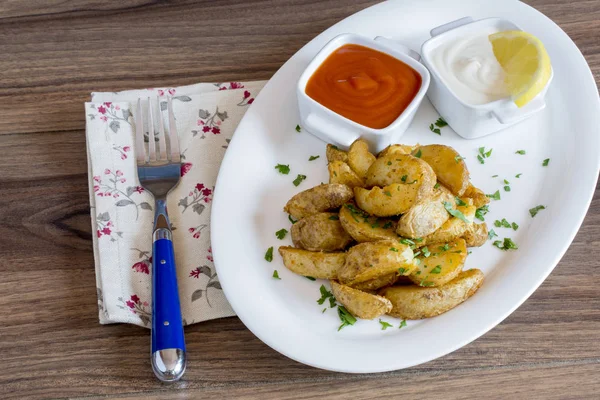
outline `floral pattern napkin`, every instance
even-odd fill
[[[107,93],[92,93],[92,101],[85,104],[91,216],[100,323],[131,323],[149,328],[151,319],[151,304],[152,234],[154,209],[153,197],[140,186],[137,178],[134,151],[135,118],[137,99],[151,97],[160,104],[162,115],[166,122],[166,96],[172,96],[182,158],[182,179],[168,198],[168,210],[174,230],[173,238],[176,257],[179,291],[184,325],[235,315],[223,293],[214,267],[210,243],[210,209],[215,182],[222,159],[235,129],[245,112],[266,82],[205,83],[175,88],[158,88]]]

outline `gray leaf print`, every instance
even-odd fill
[[[135,190],[135,187],[134,186],[130,186],[126,188],[126,192],[127,196],[131,196]]]
[[[99,221],[103,221],[103,222],[111,220],[108,212],[105,212],[103,213],[98,214],[97,218]]]
[[[126,121],[129,118],[131,114],[129,110],[122,110],[123,117]]]
[[[95,115],[93,114],[88,114],[88,115],[90,118],[90,120],[95,120]]]
[[[99,302],[103,302],[103,298],[102,291],[100,288],[97,288],[97,297]]]
[[[228,115],[226,111],[222,112],[221,114],[221,112],[217,112],[216,114],[219,119],[221,119],[221,121],[226,121],[224,120],[228,118]]]
[[[193,302],[201,298],[203,293],[203,290],[201,289],[197,289],[199,290],[194,291],[191,297],[191,301]]]
[[[145,210],[152,210],[152,206],[148,203],[147,202],[143,202],[139,204],[140,207]]]
[[[216,289],[222,290],[222,288],[220,282],[216,281],[212,281],[206,286],[208,287],[212,287]]]
[[[209,277],[211,277],[211,268],[206,265],[199,267],[200,273],[204,274]]]
[[[161,103],[160,101],[160,110],[163,111],[167,110],[167,108],[168,106],[166,101],[162,101]]]
[[[109,125],[110,129],[115,133],[117,133],[120,127],[120,125],[119,121],[113,120]]]
[[[210,117],[210,114],[208,110],[199,109],[199,118],[204,119],[206,119]]]
[[[191,98],[188,96],[183,95],[181,96],[176,96],[172,98],[178,100],[179,100],[183,102],[187,102],[191,101]]]
[[[205,205],[198,203],[197,203],[193,205],[192,210],[198,214],[201,215],[205,208]]]
[[[188,198],[187,197],[180,199],[180,200],[178,204],[178,206],[183,206],[184,208],[188,206]]]
[[[119,201],[115,204],[115,205],[119,207],[128,206],[126,205],[134,204],[134,202],[129,200],[124,199]]]
[[[150,322],[150,318],[148,316],[140,314],[140,318],[144,325],[147,326]]]

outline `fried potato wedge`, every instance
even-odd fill
[[[348,246],[353,240],[351,236],[344,230],[339,220],[337,213],[318,213],[302,219],[293,224],[291,228],[291,235],[294,245],[299,248],[311,251],[333,251],[342,250]]]
[[[279,252],[283,259],[284,265],[293,272],[300,275],[321,279],[337,279],[337,270],[345,263],[346,253],[342,252],[334,252],[330,253],[318,252],[313,252],[288,246],[280,246]]]
[[[377,156],[378,158],[386,156],[386,155],[394,153],[395,154],[411,154],[411,153],[415,146],[406,145],[400,144],[391,144],[381,151]]]
[[[329,210],[338,208],[353,198],[353,194],[352,189],[345,185],[341,184],[323,184],[306,190],[297,194],[290,199],[285,206],[283,210],[295,218],[300,219],[315,214]]]
[[[349,287],[332,280],[330,281],[333,294],[338,302],[342,304],[353,316],[365,319],[373,319],[392,311],[392,305],[390,301],[384,297],[364,292],[360,290]]]
[[[402,268],[404,275],[408,275],[417,268],[413,258],[413,251],[409,246],[402,244],[395,240],[384,240],[382,241],[362,243],[355,246],[351,247],[347,253],[345,265],[338,269],[338,279],[343,283],[351,286],[395,272]]]
[[[372,164],[367,172],[365,186],[370,187],[376,186],[383,187],[395,183],[411,186],[423,187],[424,191],[430,192],[436,182],[436,177],[433,169],[424,161],[409,154],[391,153],[380,157]]]
[[[432,197],[425,199],[414,205],[400,218],[396,231],[398,235],[408,238],[421,238],[431,234],[441,227],[451,216],[445,208],[444,202],[450,202],[454,204],[455,200],[453,194],[441,184],[438,189],[434,189]]]
[[[359,187],[354,188],[355,201],[359,207],[368,213],[380,217],[389,217],[407,212],[412,206],[430,195],[430,192],[423,190],[422,186],[393,183],[382,188],[378,187],[374,187],[371,189],[367,189]]]
[[[439,315],[448,311],[462,303],[474,294],[482,284],[484,279],[483,273],[477,269],[471,269],[462,272],[455,278],[446,284],[439,287],[399,286],[388,287],[379,291],[379,294],[385,297],[391,301],[393,308],[388,314],[395,317],[411,320],[433,317]]]
[[[483,245],[488,239],[488,229],[486,223],[477,224],[473,223],[474,224],[469,225],[467,229],[463,235],[467,247],[479,247]]]
[[[329,163],[330,162],[337,161],[341,161],[346,163],[348,160],[348,153],[345,151],[341,150],[336,146],[329,144],[327,144],[326,149],[326,157]]]
[[[357,208],[355,204],[351,203],[346,203],[341,208],[339,214],[340,221],[343,227],[350,235],[355,240],[360,243],[388,239],[396,239],[397,235],[395,232],[396,222],[390,219],[381,218],[373,216]]]
[[[473,199],[473,204],[477,209],[489,203],[490,199],[487,197],[483,191],[477,188],[470,183],[462,196]]]
[[[352,287],[359,290],[366,291],[370,291],[377,290],[384,287],[391,286],[399,280],[400,276],[397,272],[393,272],[373,279],[355,284]]]
[[[363,187],[365,182],[352,170],[348,164],[342,161],[336,160],[328,163],[329,179],[329,183],[334,184],[343,184],[351,188],[358,186]]]
[[[417,258],[419,261],[417,269],[409,276],[412,282],[420,286],[427,287],[437,287],[445,284],[458,276],[462,269],[468,255],[466,244],[464,239],[460,238],[452,242],[432,244],[420,249],[421,253]],[[430,255],[425,258],[425,254]]]
[[[420,159],[429,164],[434,170],[438,180],[443,184],[454,194],[458,196],[462,196],[466,190],[469,184],[469,173],[466,164],[458,152],[451,147],[437,144],[421,146],[412,154],[418,154],[420,151]]]
[[[350,147],[348,153],[348,164],[353,171],[362,179],[364,179],[371,164],[377,159],[369,150],[367,142],[361,139],[357,139]]]
[[[441,227],[430,235],[424,237],[422,241],[417,243],[417,246],[421,247],[433,243],[446,243],[451,242],[458,238],[463,236],[466,231],[473,222],[476,210],[476,207],[468,203],[464,206],[457,206],[456,210],[460,211],[469,222],[469,224],[458,218],[454,217],[449,218]]]

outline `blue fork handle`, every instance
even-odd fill
[[[180,379],[185,370],[186,362],[184,334],[178,290],[175,260],[170,230],[166,228],[157,228],[154,233],[153,253],[152,300],[153,311],[152,316],[151,348],[152,354],[152,364],[155,375],[162,381],[174,381]]]

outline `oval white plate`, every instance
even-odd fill
[[[221,284],[234,310],[249,329],[270,347],[295,360],[323,369],[357,373],[388,371],[408,367],[434,359],[460,348],[480,336],[500,322],[525,301],[550,273],[570,244],[584,218],[594,191],[599,170],[600,138],[600,104],[594,79],[581,53],[564,32],[548,18],[526,5],[515,1],[439,1],[382,3],[353,15],[324,32],[299,51],[279,70],[265,87],[240,124],[223,161],[217,183],[212,214],[212,247]],[[338,33],[350,32],[372,37],[381,35],[398,39],[418,50],[432,28],[467,15],[477,18],[502,17],[511,20],[543,40],[552,59],[555,77],[547,97],[548,107],[540,115],[498,134],[472,141],[461,139],[447,126],[439,137],[427,128],[439,116],[428,102],[424,101],[402,143],[443,143],[453,146],[466,158],[474,184],[488,193],[500,190],[502,201],[492,201],[486,220],[501,238],[510,237],[519,245],[519,250],[504,252],[487,243],[483,247],[474,249],[464,268],[481,268],[487,278],[477,294],[459,307],[438,317],[421,321],[409,321],[407,327],[398,330],[399,319],[383,317],[395,327],[382,331],[378,321],[361,321],[338,332],[339,320],[334,308],[323,313],[317,302],[321,281],[313,282],[289,272],[283,265],[276,247],[292,243],[288,235],[282,242],[275,237],[275,232],[291,226],[282,208],[292,195],[327,180],[325,144],[306,132],[298,133],[294,129],[298,121],[295,85],[303,69],[322,46]],[[517,231],[493,227],[493,221],[504,218],[521,226]],[[483,166],[475,159],[480,146],[493,149],[492,155]],[[290,175],[281,175],[273,167],[278,163],[291,165]],[[548,207],[533,219],[527,211],[540,203]],[[292,183],[297,174],[308,175],[306,181],[296,188]],[[265,251],[274,246],[274,262],[264,261]],[[511,191],[505,193],[503,179],[510,181]],[[272,279],[273,269],[278,270],[281,280]],[[525,156],[514,154],[519,148],[528,151]],[[550,164],[543,168],[542,161],[550,157]],[[320,155],[319,159],[309,162],[310,155]]]

